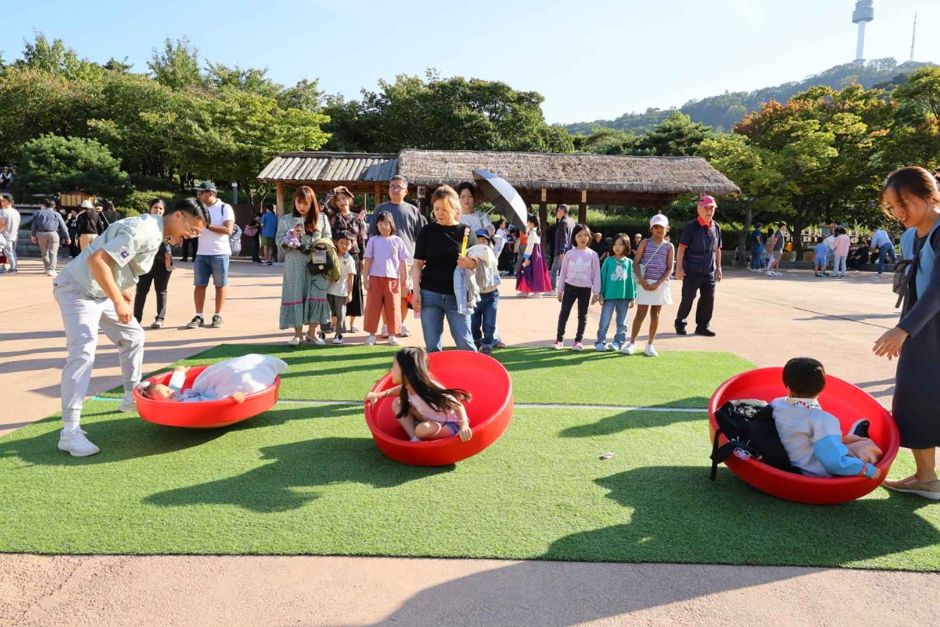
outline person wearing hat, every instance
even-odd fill
[[[94,203],[90,200],[84,200],[79,207],[83,210],[78,216],[76,220],[76,232],[79,244],[79,251],[83,250],[108,227],[101,213],[97,211]]]
[[[471,332],[476,346],[483,354],[490,354],[499,340],[497,328],[497,312],[499,304],[499,288],[501,280],[499,275],[498,262],[494,247],[495,239],[487,228],[479,228],[475,233],[477,244],[467,249],[467,256],[476,259],[478,263],[474,271],[480,298],[471,315]]]
[[[633,270],[637,285],[636,305],[637,309],[632,326],[630,340],[621,349],[624,354],[631,355],[636,351],[635,345],[648,311],[650,315],[648,340],[644,355],[655,358],[659,354],[654,346],[655,338],[657,333],[662,306],[672,304],[670,280],[674,266],[675,252],[673,245],[668,241],[669,221],[665,215],[658,213],[649,220],[651,238],[640,242],[636,249]]]
[[[754,224],[754,229],[750,236],[751,252],[751,257],[749,267],[749,271],[755,272],[759,272],[763,270],[764,243],[763,224],[759,222]]]
[[[185,327],[196,328],[206,326],[212,328],[221,328],[223,324],[221,313],[224,305],[228,275],[229,264],[232,251],[230,238],[233,232],[235,217],[232,207],[218,198],[216,185],[211,181],[203,181],[196,189],[197,198],[205,207],[209,217],[209,222],[206,228],[200,233],[199,242],[193,267],[195,316]],[[215,287],[215,308],[211,323],[206,325],[203,312],[210,275]]]
[[[4,241],[1,251],[10,269],[6,270],[0,263],[0,272],[7,271],[13,273],[17,272],[16,244],[21,218],[19,212],[15,209],[13,196],[5,191],[0,196],[0,240]]]
[[[722,240],[720,226],[713,220],[718,205],[712,196],[704,195],[697,203],[697,217],[685,225],[679,240],[676,277],[682,281],[682,297],[675,321],[675,330],[678,335],[686,335],[687,320],[697,295],[696,322],[695,334],[712,337],[716,334],[709,327],[713,313],[715,286],[722,279],[721,260]]]
[[[133,315],[131,289],[142,275],[150,270],[156,256],[166,242],[176,244],[204,228],[207,222],[205,210],[197,200],[190,198],[179,202],[168,216],[144,215],[116,221],[68,264],[54,281],[54,297],[60,308],[68,353],[62,372],[61,401],[64,426],[57,447],[77,458],[97,454],[100,449],[89,441],[80,427],[81,414],[95,359],[99,328],[117,347],[122,374],[124,396],[119,412],[136,412],[133,389],[140,383],[144,343],[144,331]]]
[[[327,211],[330,216],[330,224],[332,233],[335,239],[339,239],[339,234],[346,233],[350,238],[350,246],[348,252],[353,260],[356,269],[353,283],[349,287],[349,294],[351,298],[345,306],[345,315],[348,319],[348,325],[343,320],[339,326],[353,333],[358,331],[354,324],[356,318],[363,315],[363,296],[361,270],[362,255],[365,250],[365,235],[367,227],[362,215],[353,211],[354,195],[346,186],[338,186],[332,190],[330,199],[327,203]]]

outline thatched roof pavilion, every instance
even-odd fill
[[[482,151],[459,151],[406,149],[397,154],[385,154],[324,152],[291,152],[276,156],[258,176],[260,180],[276,184],[278,189],[278,208],[283,207],[283,186],[306,184],[321,192],[343,184],[356,193],[372,193],[377,204],[386,188],[384,184],[393,174],[401,174],[417,187],[419,200],[426,196],[425,189],[472,179],[472,169],[482,168],[494,172],[512,184],[529,204],[538,204],[544,217],[547,204],[565,203],[580,206],[580,220],[586,220],[587,204],[665,207],[683,193],[737,194],[740,189],[701,157],[653,157]]]

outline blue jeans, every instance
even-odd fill
[[[471,325],[472,335],[475,343],[480,343],[484,347],[490,349],[493,347],[495,340],[497,311],[499,303],[499,293],[497,289],[492,292],[480,294],[481,299],[471,316]]]
[[[442,344],[443,324],[446,317],[452,336],[458,349],[477,352],[470,329],[471,318],[470,314],[462,315],[458,313],[457,301],[454,294],[443,294],[427,290],[421,288],[421,309],[420,316],[426,349],[429,353],[442,350]]]
[[[603,302],[597,336],[597,340],[596,345],[606,344],[606,336],[612,317],[616,311],[616,332],[614,338],[614,343],[622,346],[626,339],[626,329],[629,305],[630,300],[624,299],[608,299]]]
[[[207,286],[211,275],[215,287],[219,288],[227,285],[230,255],[196,255],[194,263],[194,286]]]
[[[750,269],[762,269],[764,264],[763,263],[764,246],[754,245],[752,248],[752,253],[750,263]]]
[[[890,257],[892,263],[897,263],[897,259],[895,253],[893,245],[886,243],[879,248],[878,265],[878,273],[880,274],[884,272],[886,257]]]

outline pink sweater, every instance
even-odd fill
[[[565,254],[557,282],[557,291],[559,295],[563,293],[564,286],[566,283],[575,287],[590,287],[593,294],[599,294],[601,289],[600,272],[600,265],[598,255],[592,250],[588,248],[583,249],[573,248],[565,253]]]
[[[850,249],[851,241],[848,235],[844,234],[840,234],[835,238],[834,245],[834,254],[841,257],[848,256]]]

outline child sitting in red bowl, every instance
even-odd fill
[[[249,354],[242,356],[217,362],[205,368],[195,379],[190,388],[182,389],[186,379],[187,367],[181,366],[175,368],[167,385],[145,381],[138,388],[142,396],[148,399],[179,402],[195,402],[219,400],[225,398],[231,398],[238,403],[244,402],[247,395],[265,390],[273,385],[278,375],[287,369],[287,364],[278,358],[267,355]]]
[[[394,395],[399,395],[393,402],[392,408],[401,426],[413,442],[448,438],[458,435],[463,442],[471,440],[472,432],[463,402],[470,400],[470,395],[465,390],[445,388],[430,375],[427,353],[421,348],[403,348],[396,353],[390,372],[393,386],[381,392],[369,392],[365,398],[366,402],[375,402],[382,398]]]
[[[867,436],[869,423],[865,420],[856,421],[847,435],[843,435],[839,421],[836,417],[822,410],[817,399],[825,387],[825,372],[822,364],[814,359],[802,357],[789,360],[783,369],[783,382],[787,389],[788,396],[771,401],[776,428],[792,465],[806,475],[822,477],[837,476],[865,476],[872,479],[880,478],[881,471],[874,464],[882,457],[882,451]]]

